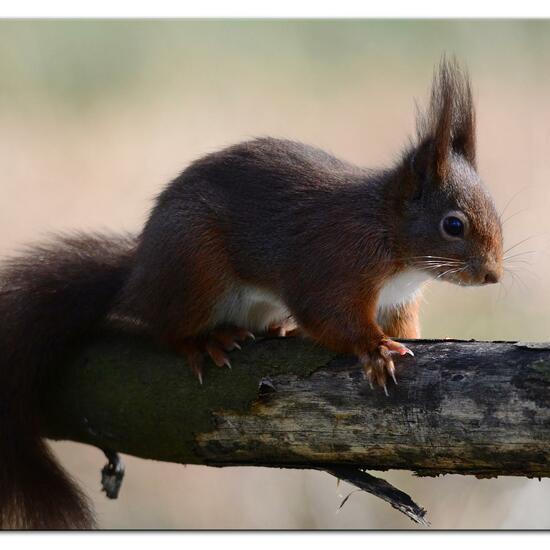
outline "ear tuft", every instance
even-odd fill
[[[469,77],[465,71],[461,70],[457,62],[453,57],[449,62],[444,55],[434,74],[430,102],[428,110],[417,117],[417,138],[419,144],[431,142],[433,147],[433,167],[438,176],[443,179],[447,175],[451,152],[455,152],[462,155],[475,167],[476,162],[475,141],[475,113]]]

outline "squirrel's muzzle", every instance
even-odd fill
[[[488,270],[485,274],[483,281],[483,284],[491,284],[498,283],[500,280],[501,275],[495,270]]]
[[[472,269],[473,279],[472,284],[482,285],[499,283],[503,273],[503,268],[501,263],[496,261],[481,261]]]

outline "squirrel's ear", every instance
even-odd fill
[[[410,150],[410,155],[406,157],[407,183],[405,187],[406,195],[411,199],[418,199],[422,195],[424,188],[432,179],[434,160],[433,162],[434,152],[433,140],[426,140]]]
[[[462,155],[468,160],[473,167],[476,167],[476,117],[475,108],[473,102],[471,87],[469,79],[467,75],[462,75],[462,80],[459,81],[458,99],[457,114],[453,123],[453,131],[452,144],[453,150]]]
[[[425,140],[424,142],[419,144],[413,151],[409,160],[409,164],[411,176],[420,182],[422,182],[429,178],[431,174],[434,161],[434,143],[430,140]]]
[[[448,62],[444,56],[434,75],[429,108],[425,114],[419,116],[417,120],[417,136],[420,144],[428,141],[432,143],[432,160],[434,170],[442,182],[447,175],[452,151],[462,155],[475,167],[475,115],[470,84],[468,76],[460,70],[455,60]]]

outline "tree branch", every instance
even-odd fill
[[[43,396],[46,434],[53,439],[68,439],[151,459],[216,466],[245,465],[323,469],[350,480],[361,469],[407,469],[422,475],[457,473],[489,477],[499,475],[550,476],[550,344],[523,344],[510,342],[410,341],[415,358],[400,359],[397,368],[398,386],[390,386],[388,398],[380,388],[370,389],[353,358],[338,356],[307,341],[296,338],[259,340],[232,354],[233,371],[212,366],[205,373],[203,387],[194,379],[182,358],[154,346],[138,336],[104,334],[50,376]]]

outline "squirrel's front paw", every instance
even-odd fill
[[[389,396],[386,383],[388,374],[397,386],[397,381],[395,375],[395,365],[391,353],[398,353],[400,356],[408,354],[414,356],[413,352],[405,346],[388,338],[383,338],[374,351],[359,355],[359,359],[365,375],[369,382],[372,388],[375,384],[383,387],[385,394]]]

